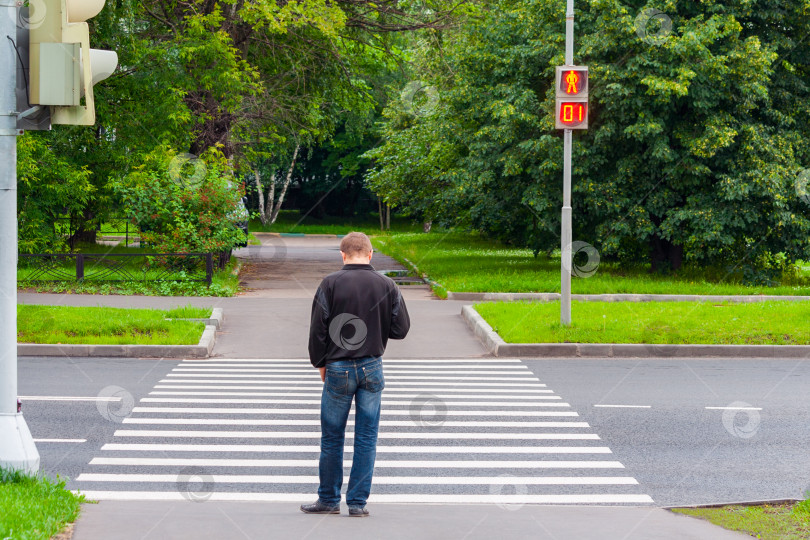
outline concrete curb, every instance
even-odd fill
[[[51,356],[74,357],[119,357],[142,358],[205,358],[209,357],[216,342],[216,336],[217,326],[207,324],[197,345],[95,345],[73,344],[37,344],[21,343],[17,345],[17,356]]]
[[[672,295],[650,294],[573,294],[572,300],[589,301],[616,302],[683,301],[731,302],[748,303],[768,301],[810,301],[810,296],[749,295]],[[519,300],[542,301],[557,301],[561,298],[559,293],[483,293],[447,292],[447,300],[474,301],[515,301]]]
[[[810,345],[720,345],[690,344],[621,344],[561,343],[506,343],[478,313],[472,306],[466,305],[462,307],[461,316],[492,355],[502,357],[519,357],[618,358],[764,358],[772,357],[789,358],[810,358]]]
[[[210,325],[214,326],[218,329],[220,329],[222,325],[224,318],[224,312],[223,308],[213,308],[211,317],[207,318],[192,318],[174,319],[179,320],[194,322],[202,322],[206,324],[206,326]]]
[[[346,235],[342,235],[323,233],[289,233],[267,232],[250,232],[257,236],[284,237],[308,237],[331,238],[341,238]]]
[[[793,504],[802,502],[802,499],[789,498],[787,499],[781,499],[734,502],[719,503],[678,506],[668,506],[663,508],[668,510],[679,509],[717,508],[720,508],[728,506],[757,506],[770,505]]]

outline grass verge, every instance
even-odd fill
[[[166,320],[170,312],[151,309],[129,309],[98,307],[49,306],[34,305],[17,305],[18,323],[18,342],[23,343],[56,344],[122,344],[145,345],[196,345],[205,327],[204,323],[179,320]]]
[[[541,255],[535,258],[530,250],[511,247],[468,233],[435,231],[427,234],[421,233],[395,234],[373,238],[374,248],[401,261],[407,258],[445,290],[456,292],[560,292],[560,258]],[[799,277],[784,280],[779,286],[745,285],[738,270],[685,267],[670,275],[649,274],[649,266],[640,264],[633,268],[619,267],[618,263],[602,261],[593,275],[588,278],[573,278],[572,292],[583,294],[603,294],[608,293],[753,295],[758,294],[783,295],[810,295],[810,267],[804,267]]]
[[[810,327],[805,322],[810,319],[810,302],[761,302],[744,304],[704,302],[586,302],[574,301],[572,305],[572,325],[566,328],[560,324],[560,302],[500,302],[475,304],[475,308],[481,315],[507,343],[616,343],[691,344],[803,345],[810,344]]]
[[[165,318],[175,319],[208,318],[212,315],[212,308],[208,307],[198,307],[187,304],[187,305],[170,309],[165,311]]]
[[[64,480],[54,481],[44,476],[38,477],[27,476],[16,472],[11,472],[0,469],[0,538],[12,538],[16,540],[47,540],[62,530],[67,523],[75,521],[79,514],[81,504],[84,500],[84,495],[76,495],[66,489]]]
[[[810,537],[810,500],[806,500],[794,505],[789,504],[753,506],[729,506],[718,508],[691,508],[673,509],[674,512],[706,520],[714,524],[730,530],[737,531],[765,540],[805,540]]]

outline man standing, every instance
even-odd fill
[[[353,399],[355,403],[354,454],[346,498],[350,516],[369,516],[365,506],[371,488],[380,416],[381,393],[385,385],[381,358],[389,339],[404,339],[410,328],[409,316],[399,289],[393,280],[376,272],[371,265],[372,247],[369,238],[363,233],[351,232],[341,240],[340,249],[344,264],[341,270],[326,276],[316,292],[312,307],[309,347],[309,353],[312,365],[319,369],[324,385],[321,404],[321,445],[318,498],[315,503],[301,506],[302,512],[317,514],[339,514],[343,473],[343,453],[346,424]]]

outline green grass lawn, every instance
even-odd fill
[[[705,344],[768,344],[787,345],[810,344],[810,302],[762,302],[742,304],[703,302],[584,302],[574,301],[572,305],[572,325],[564,328],[560,323],[560,302],[497,302],[476,304],[475,308],[507,343],[600,343]]]
[[[67,523],[75,521],[79,514],[81,503],[85,500],[83,495],[78,496],[64,488],[65,482],[61,480],[53,481],[46,477],[32,477],[0,470],[0,538],[7,538],[17,540],[47,540],[62,530]]]
[[[178,320],[167,320],[171,312],[151,309],[127,309],[99,307],[43,306],[37,305],[18,305],[18,342],[23,343],[60,344],[126,344],[149,345],[197,345],[205,326],[204,323]],[[172,313],[193,313],[185,308]],[[210,309],[205,312],[210,315]]]
[[[437,231],[428,233],[395,234],[372,239],[376,249],[399,260],[408,259],[446,291],[461,292],[560,292],[560,257],[548,257],[542,254],[535,258],[530,250],[511,247],[467,233]],[[740,282],[740,277],[723,269],[694,269],[686,267],[671,275],[650,274],[648,266],[640,265],[635,268],[620,268],[618,263],[602,261],[594,275],[588,278],[573,277],[572,292],[583,294],[628,293],[663,294],[743,294],[810,295],[810,268],[804,266],[802,275],[793,282],[785,282],[778,286],[745,285]]]
[[[806,500],[793,505],[732,506],[717,508],[673,509],[674,512],[699,518],[728,529],[741,532],[763,540],[805,540],[810,538],[810,501]]]
[[[165,318],[178,319],[203,318],[209,318],[212,313],[212,308],[208,307],[198,307],[187,304],[189,305],[173,308],[165,311]]]
[[[277,220],[273,225],[263,226],[258,219],[250,220],[249,230],[255,232],[268,232],[314,234],[333,234],[342,235],[352,231],[357,231],[372,235],[389,234],[381,231],[378,215],[360,216],[351,218],[339,217],[328,217],[319,219],[310,214],[306,217],[297,210],[282,210],[279,215]],[[392,215],[390,233],[405,232],[414,232],[421,231],[421,224],[415,224],[410,219]]]

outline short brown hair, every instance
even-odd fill
[[[372,246],[370,240],[367,235],[361,232],[350,232],[342,238],[340,245],[340,251],[351,257],[362,255],[368,255],[372,250]]]

